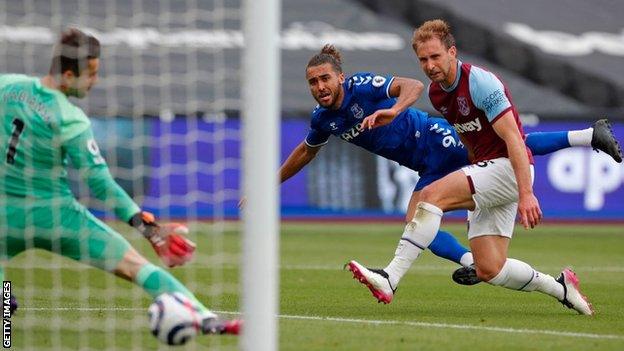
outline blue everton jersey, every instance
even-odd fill
[[[310,129],[305,141],[308,146],[314,147],[326,144],[330,136],[333,135],[383,157],[387,158],[416,171],[421,171],[423,164],[425,141],[423,141],[426,133],[428,115],[424,112],[409,108],[402,112],[388,125],[368,130],[362,128],[362,120],[377,110],[389,108],[395,104],[396,99],[389,96],[389,89],[394,77],[381,76],[368,73],[356,73],[347,79],[343,85],[344,89],[344,98],[341,106],[337,111],[317,106],[312,113]]]

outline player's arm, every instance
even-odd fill
[[[174,223],[159,225],[152,214],[143,211],[117,183],[112,176],[104,159],[101,155],[90,128],[87,129],[64,143],[63,148],[72,163],[79,171],[81,178],[85,180],[93,196],[111,208],[119,219],[138,229],[145,238],[150,241],[155,251],[167,266],[171,267],[184,264],[192,258],[195,248],[195,244],[183,236],[188,233],[188,229],[182,224]]]
[[[312,114],[310,129],[304,141],[299,144],[291,153],[281,166],[279,172],[280,183],[282,183],[296,174],[315,157],[323,145],[327,144],[331,134],[323,128],[321,123],[319,121],[319,116],[316,114],[317,108]]]
[[[324,143],[317,146],[309,146],[304,140],[295,148],[281,166],[278,173],[281,184],[295,175],[313,159],[320,150]],[[238,206],[240,209],[244,208],[246,201],[246,197],[244,196],[238,201]]]
[[[469,87],[471,97],[476,107],[484,111],[494,130],[505,143],[507,148],[509,158],[512,165],[517,182],[519,194],[518,210],[523,226],[532,228],[540,222],[542,215],[537,199],[533,192],[529,161],[526,148],[513,114],[513,107],[505,92],[505,88],[502,82],[493,74],[478,68],[470,70]]]
[[[394,77],[388,90],[389,97],[396,98],[396,102],[392,107],[375,111],[374,113],[366,117],[363,121],[363,127],[370,129],[389,124],[398,115],[417,101],[423,93],[424,89],[423,83],[418,80],[404,77]]]
[[[280,167],[278,174],[280,180],[280,184],[284,182],[296,174],[315,157],[320,150],[322,146],[326,144],[331,134],[318,128],[317,127],[315,115],[313,111],[312,118],[311,127],[304,141],[299,144],[290,154]],[[239,201],[238,204],[239,209],[245,208],[246,198],[244,195]]]
[[[536,226],[540,221],[542,217],[542,213],[538,201],[533,192],[532,182],[530,170],[530,165],[526,150],[525,144],[520,134],[512,111],[508,110],[504,114],[494,121],[493,128],[498,135],[505,143],[507,148],[510,161],[512,165],[518,186],[519,196],[518,212],[520,213],[521,222],[525,228]]]
[[[322,145],[314,147],[309,146],[305,141],[299,144],[291,153],[281,166],[279,170],[279,175],[280,183],[282,183],[296,174],[313,159],[321,149]]]
[[[80,176],[88,185],[91,195],[113,210],[117,218],[127,223],[133,215],[140,212],[140,208],[120,186],[116,182],[113,178],[93,136],[91,129],[89,128],[63,144],[63,149],[71,161],[73,166],[78,169]]]
[[[397,100],[392,109],[397,111],[398,114],[414,104],[421,96],[424,90],[424,84],[420,81],[415,79],[403,77],[395,77],[392,82],[389,89],[389,95],[396,98]]]

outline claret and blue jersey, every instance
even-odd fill
[[[504,141],[497,135],[492,126],[497,120],[508,112],[512,113],[521,136],[525,137],[517,110],[513,104],[510,93],[501,81],[494,74],[479,67],[458,61],[455,82],[448,88],[444,88],[438,83],[431,82],[428,93],[432,104],[464,138],[474,157],[473,163],[500,157],[508,157],[507,147]],[[532,155],[530,150],[527,146],[527,155],[532,164]]]
[[[304,142],[309,146],[318,147],[327,143],[331,135],[361,147],[373,153],[394,161],[419,173],[421,178],[416,188],[418,190],[442,176],[468,163],[467,154],[453,129],[444,119],[431,117],[425,112],[410,107],[398,115],[390,124],[369,130],[362,129],[362,120],[377,110],[392,107],[397,100],[388,94],[394,77],[383,76],[362,72],[350,76],[343,85],[344,91],[344,99],[339,109],[333,110],[317,106],[312,113],[310,130]]]

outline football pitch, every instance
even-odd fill
[[[367,289],[355,281],[342,266],[352,258],[368,266],[383,267],[391,259],[402,229],[401,224],[283,223],[281,236],[279,344],[281,350],[624,350],[624,225],[543,225],[534,230],[517,229],[510,248],[510,256],[524,260],[543,272],[556,276],[567,264],[575,270],[581,281],[581,288],[593,303],[596,313],[593,317],[581,316],[563,306],[554,299],[538,293],[524,293],[481,284],[469,287],[453,284],[450,276],[456,265],[427,253],[421,256],[403,280],[393,302],[388,305],[378,304]],[[38,251],[32,254],[22,254],[5,266],[5,274],[20,302],[20,309],[12,319],[14,349],[54,349],[61,345],[63,350],[112,348],[128,350],[168,349],[149,334],[146,313],[150,301],[139,288],[93,269],[87,269],[66,259],[52,259],[48,253]],[[195,290],[198,298],[228,317],[234,317],[239,309],[238,293],[239,285],[238,271],[240,236],[236,225],[226,224],[225,234],[217,236],[213,233],[214,224],[199,223],[194,225],[198,232],[191,236],[198,244],[199,256],[189,267],[173,269],[173,273]],[[237,350],[237,337],[200,337],[186,347],[171,348],[176,350],[201,349]],[[115,227],[121,230],[141,252],[155,263],[155,257],[146,242],[122,225]],[[466,243],[464,225],[443,226]],[[99,293],[88,296],[85,284]],[[106,296],[106,285],[115,297]],[[113,325],[115,334],[106,333]]]

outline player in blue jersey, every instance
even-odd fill
[[[343,72],[340,52],[331,45],[327,45],[308,62],[306,76],[312,95],[319,104],[312,112],[310,130],[305,140],[294,149],[280,168],[280,181],[283,182],[293,176],[312,160],[332,135],[419,172],[420,177],[409,204],[406,216],[406,223],[411,221],[422,188],[449,173],[469,163],[467,151],[459,140],[455,131],[444,119],[432,117],[426,113],[410,107],[423,92],[423,84],[416,80],[407,78],[382,76],[369,73],[357,73],[346,79]],[[580,131],[529,134],[526,141],[535,154],[545,154],[574,145],[592,146],[607,151],[611,135],[608,129],[601,123],[592,128]],[[465,266],[470,266],[473,262],[471,253],[458,242],[452,234],[440,230],[429,247],[434,254]],[[392,120],[390,124],[374,129],[368,129],[369,124],[383,123],[383,120]],[[389,302],[392,298],[392,291],[382,294],[380,301]],[[459,283],[475,283],[469,279]]]

